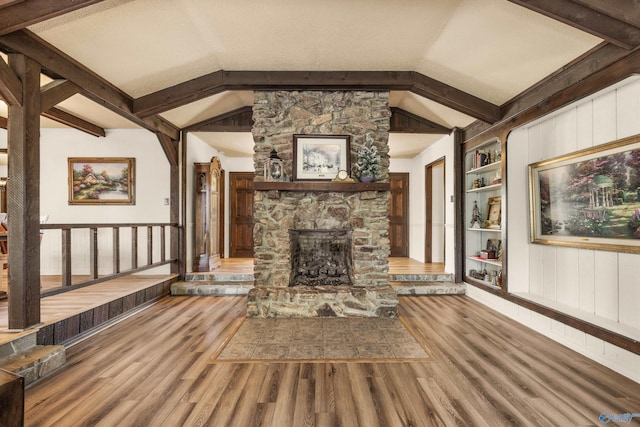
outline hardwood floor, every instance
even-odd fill
[[[550,426],[599,425],[598,415],[605,411],[613,414],[640,412],[640,385],[554,342],[464,296],[406,297],[400,299],[401,316],[409,329],[435,355],[433,362],[412,362],[348,363],[335,361],[278,363],[216,363],[213,359],[240,324],[246,311],[245,297],[167,297],[134,316],[74,346],[67,350],[67,365],[57,373],[29,387],[26,392],[26,426],[178,426],[207,425],[232,426],[320,426],[539,425]]]

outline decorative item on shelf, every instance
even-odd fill
[[[471,222],[470,227],[473,228],[481,228],[481,222],[482,222],[481,218],[481,214],[476,201],[474,201],[474,206],[472,212]]]
[[[502,269],[500,269],[497,274],[496,280],[497,284],[497,286],[502,287],[503,281],[503,273]]]
[[[336,176],[336,177],[331,180],[334,182],[354,183],[356,181],[352,178],[351,178],[346,170],[340,170]]]
[[[283,161],[278,155],[276,150],[272,148],[269,158],[265,160],[264,165],[264,177],[266,181],[273,182],[279,182],[284,181],[284,168]]]
[[[496,253],[494,250],[490,250],[486,249],[480,251],[479,257],[483,259],[493,260],[496,259]]]
[[[484,223],[484,228],[495,229],[501,229],[501,196],[496,196],[488,198],[487,209],[487,215],[486,219]]]
[[[497,169],[493,179],[492,178],[491,185],[494,185],[501,184],[502,178],[502,173],[501,169]]]
[[[491,285],[496,286],[498,286],[498,280],[497,282],[498,272],[494,270],[495,271],[491,271],[490,277],[491,275]]]
[[[380,158],[378,154],[377,147],[374,145],[373,140],[370,135],[366,135],[366,142],[362,149],[358,151],[356,164],[354,166],[354,172],[361,182],[374,182],[378,175],[380,167]]]

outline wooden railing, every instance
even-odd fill
[[[164,223],[115,223],[113,224],[43,224],[39,227],[45,236],[52,234],[45,230],[60,230],[61,251],[60,256],[61,263],[60,272],[61,281],[60,286],[44,290],[40,293],[42,297],[60,293],[160,266],[178,262],[177,258],[171,256],[171,245],[167,243],[167,231],[178,228],[178,224]],[[103,271],[109,266],[99,265],[100,229],[111,229],[109,241],[103,243],[102,247],[110,247],[106,258],[110,258],[110,274]],[[89,231],[88,247],[79,247],[77,243],[72,246],[72,230],[85,229]],[[73,271],[74,267],[73,258],[73,248],[75,252],[84,251],[83,255],[89,254],[89,265],[82,268],[82,272]],[[139,259],[139,233],[146,228],[146,260]],[[123,247],[121,240],[121,229],[130,229],[129,238],[129,247]],[[130,249],[128,268],[123,269],[122,250]],[[159,250],[154,255],[154,248],[158,246],[157,241],[154,242],[154,230],[159,239]]]

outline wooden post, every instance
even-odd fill
[[[61,239],[62,243],[62,286],[71,286],[72,282],[72,267],[71,244],[71,228],[62,228],[62,235]]]
[[[40,226],[39,203],[40,161],[40,65],[26,56],[18,54],[9,54],[9,65],[22,83],[23,105],[9,105],[8,114],[9,179],[8,186],[8,259],[9,267],[8,324],[10,329],[25,329],[40,323]]]
[[[113,233],[112,245],[113,247],[113,274],[117,274],[120,273],[120,235],[119,231],[120,231],[119,227],[113,227],[112,233]]]
[[[98,244],[97,237],[98,229],[92,226],[89,231],[90,233],[89,237],[90,241],[89,243],[90,245],[89,251],[90,253],[90,276],[93,280],[98,278]]]

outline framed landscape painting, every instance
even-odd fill
[[[350,171],[350,136],[346,135],[293,135],[293,180],[330,180],[336,177],[340,170]]]
[[[548,160],[529,165],[530,206],[531,210],[531,241],[535,243],[634,253],[640,253],[640,136],[634,136]]]
[[[131,205],[135,204],[135,158],[68,158],[69,205],[89,205],[114,204]]]

